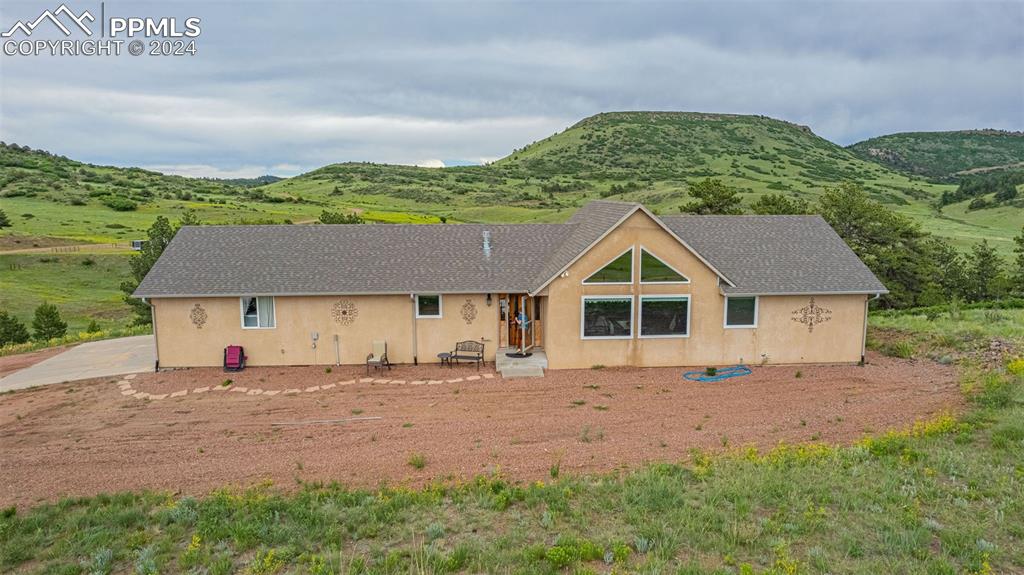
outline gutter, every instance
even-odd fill
[[[159,372],[159,352],[158,337],[157,324],[155,312],[155,308],[149,299],[142,296],[141,301],[149,306],[151,315],[151,324],[153,329],[154,343],[154,353],[155,359],[154,372]]]
[[[864,305],[864,315],[862,339],[861,361],[861,365],[866,364],[866,343],[868,324],[869,303],[881,297],[882,293],[876,293],[873,297],[867,298]]]

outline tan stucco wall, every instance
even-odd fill
[[[637,212],[603,239],[569,268],[567,277],[556,278],[547,289],[545,348],[550,368],[587,368],[595,365],[678,366],[722,365],[740,362],[760,363],[765,353],[769,363],[812,363],[855,362],[860,360],[866,295],[816,296],[816,304],[831,311],[831,319],[809,332],[807,326],[792,320],[792,312],[808,304],[809,296],[762,296],[759,301],[759,321],[756,329],[727,329],[723,327],[725,298],[720,294],[715,273],[644,213]],[[607,340],[581,338],[581,299],[582,295],[634,295],[634,338]],[[688,338],[654,339],[638,338],[639,297],[643,294],[690,294],[690,334]],[[583,285],[581,281],[630,247],[634,245],[634,283],[630,285]],[[640,285],[638,269],[641,246],[688,277],[690,284]]]
[[[336,360],[334,336],[339,335],[342,364],[363,364],[374,340],[387,340],[389,357],[393,363],[411,363],[413,359],[413,300],[407,295],[275,297],[276,327],[272,329],[242,329],[239,297],[153,299],[156,328],[158,355],[161,367],[217,366],[222,364],[224,347],[228,345],[244,345],[249,365],[333,365]],[[420,363],[436,363],[436,353],[450,350],[458,340],[484,341],[486,358],[493,362],[498,326],[498,312],[496,298],[488,308],[483,294],[444,294],[443,299],[443,318],[417,320],[417,353]],[[349,325],[341,325],[332,318],[332,306],[341,299],[353,302],[358,310],[358,317]],[[200,329],[192,323],[190,313],[197,303],[206,311],[207,320]],[[476,306],[476,318],[468,325],[462,315],[462,307],[468,299]],[[319,332],[319,338],[315,350],[312,345],[311,332]]]

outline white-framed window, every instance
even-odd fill
[[[633,334],[633,296],[622,296],[610,295],[608,296],[583,296],[581,303],[581,339],[631,339]]]
[[[757,328],[759,301],[758,296],[740,297],[727,297],[725,302],[724,323],[724,328]]]
[[[273,296],[251,296],[240,298],[241,314],[241,325],[243,329],[270,329],[276,327],[275,302]]]
[[[641,246],[640,267],[640,280],[641,284],[687,284],[691,282],[686,276],[650,252],[645,248]]]
[[[583,284],[614,285],[632,284],[633,279],[632,273],[633,265],[633,248],[631,247],[624,252],[620,254],[607,263],[598,270],[583,280]]]
[[[440,294],[424,294],[422,295],[416,295],[415,301],[416,309],[416,318],[442,318],[442,298]]]
[[[640,297],[639,324],[639,338],[682,338],[689,337],[690,331],[690,296],[683,294],[678,295],[645,295]]]

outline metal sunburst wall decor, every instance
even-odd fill
[[[792,312],[792,320],[799,323],[806,325],[809,333],[813,333],[815,326],[831,320],[832,310],[820,306],[815,303],[815,299],[811,297],[807,305]]]
[[[340,300],[334,304],[332,310],[332,316],[335,321],[342,325],[350,325],[355,321],[358,316],[358,309],[355,304],[355,303],[349,300]]]

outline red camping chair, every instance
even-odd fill
[[[236,346],[232,345],[225,348],[224,353],[224,370],[231,372],[240,371],[244,368],[247,357],[244,354],[244,350],[242,346]]]

